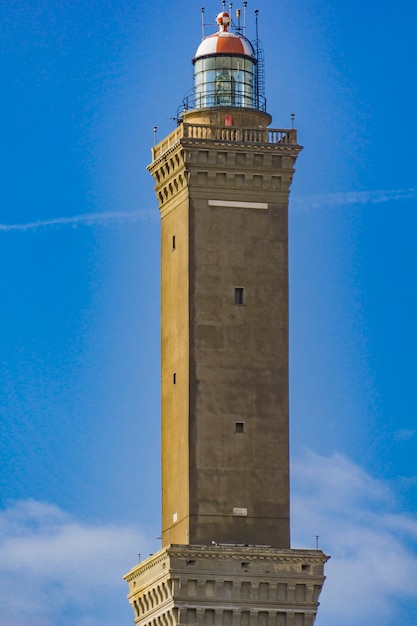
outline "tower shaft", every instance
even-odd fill
[[[204,123],[207,113],[202,118],[191,114],[178,129],[154,149],[154,160],[149,168],[155,179],[162,221],[162,409],[163,543],[197,544],[224,543],[260,544],[283,548],[289,547],[288,390],[288,197],[295,160],[299,151],[295,130],[266,129],[264,113],[252,113],[253,127],[232,126]],[[233,122],[233,109],[223,118]]]

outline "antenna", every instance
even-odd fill
[[[259,10],[255,10],[256,30],[256,37],[252,44],[254,49],[256,61],[255,72],[255,83],[254,88],[255,104],[255,108],[265,107],[266,101],[264,96],[265,90],[265,77],[264,58],[263,49],[259,37],[259,33],[258,20]]]
[[[203,40],[205,36],[205,32],[204,15],[205,9],[203,5],[201,8],[202,22],[202,36]]]
[[[259,56],[260,52],[259,47],[258,19],[259,11],[257,8],[254,12],[255,16],[255,24],[256,28],[255,33],[256,33],[255,46],[255,51],[257,63],[256,63],[255,86],[255,98],[256,98],[255,102],[257,109],[259,106],[259,97],[260,93],[259,76],[260,71],[259,64]]]
[[[292,129],[294,129],[294,124],[295,114],[293,113],[291,113],[291,117]]]
[[[316,550],[320,549],[319,548],[319,535],[317,535],[315,536],[316,540]]]
[[[241,10],[239,9],[236,10],[237,26],[237,32],[239,32],[240,33],[242,29],[241,28],[241,20],[240,22],[241,16]]]
[[[153,126],[154,143],[154,145],[156,145],[157,139],[157,126]]]
[[[247,10],[246,12],[247,6],[247,1],[245,0],[243,3],[244,10],[243,8],[244,14],[243,29],[243,33],[246,38],[246,16]]]

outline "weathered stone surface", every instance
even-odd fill
[[[162,221],[162,422],[163,544],[208,544],[213,540],[220,543],[264,544],[282,548],[289,548],[288,386],[288,197],[295,159],[301,148],[296,141],[296,131],[266,129],[270,118],[262,113],[246,111],[244,120],[231,110],[234,126],[222,127],[206,121],[207,111],[187,115],[183,124],[153,150],[154,159],[149,168],[155,180]],[[241,290],[242,302],[236,303],[237,290]],[[235,509],[246,510],[246,515],[235,515]],[[250,121],[253,127],[242,127],[237,124]]]

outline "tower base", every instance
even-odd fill
[[[128,599],[134,610],[134,622],[139,626],[183,626],[191,624],[201,626],[313,626],[319,604],[318,599],[325,579],[323,566],[329,557],[319,550],[279,549],[260,546],[218,545],[207,546],[185,545],[170,545],[133,568],[125,577],[129,585]]]

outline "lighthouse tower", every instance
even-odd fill
[[[290,548],[288,409],[288,199],[296,159],[300,151],[295,130],[270,128],[271,117],[266,111],[259,41],[251,45],[239,23],[233,31],[231,16],[224,11],[217,16],[218,32],[202,39],[194,58],[194,89],[184,100],[178,128],[153,148],[149,170],[154,179],[161,220],[162,451],[162,550],[131,570],[126,578],[137,625],[172,626],[179,624],[208,624],[227,626],[311,626],[315,619],[326,557],[320,550],[294,550]]]

